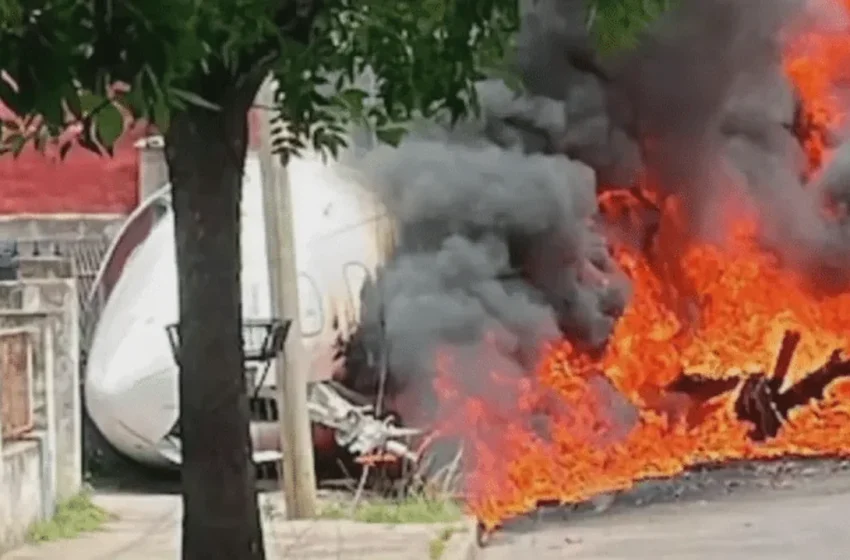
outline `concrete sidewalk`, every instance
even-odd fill
[[[394,525],[368,524],[342,520],[283,521],[278,494],[261,495],[267,558],[294,560],[433,560],[432,543],[446,536],[445,525]],[[179,558],[179,528],[181,517],[181,497],[173,495],[147,495],[113,494],[96,496],[95,503],[117,516],[117,520],[108,524],[103,530],[73,539],[20,548],[2,556],[2,560],[170,560]],[[440,560],[465,560],[469,558],[472,535],[467,531],[459,531],[447,542]]]

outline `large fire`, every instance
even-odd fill
[[[646,244],[618,245],[615,257],[634,283],[633,296],[602,357],[583,356],[566,341],[548,347],[534,375],[518,378],[495,370],[490,374],[491,390],[469,394],[452,375],[451,352],[440,357],[438,385],[445,426],[465,435],[471,459],[466,489],[470,510],[490,529],[509,517],[529,511],[542,502],[575,502],[603,492],[628,488],[638,480],[674,475],[697,463],[790,456],[850,455],[850,384],[844,356],[850,356],[850,293],[822,295],[754,243],[752,222],[738,222],[728,233],[728,242],[721,245],[682,241],[676,235],[675,200],[660,205],[661,226],[654,230],[654,250]],[[844,122],[835,87],[850,77],[850,35],[806,34],[790,41],[784,66],[803,101],[807,152],[814,171],[828,157],[828,131]],[[630,212],[646,198],[623,191],[599,196],[603,213],[610,217]],[[612,385],[630,402],[617,404]],[[811,376],[809,383],[806,390],[798,382]],[[850,0],[842,1],[850,12]]]

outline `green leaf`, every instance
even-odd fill
[[[83,115],[88,115],[108,103],[105,97],[89,92],[82,92],[79,97],[79,106]]]
[[[124,119],[122,114],[114,104],[110,103],[101,108],[94,116],[97,136],[101,144],[107,148],[111,147],[124,131]]]
[[[171,93],[180,99],[192,105],[214,111],[220,111],[222,106],[211,102],[192,92],[176,88],[172,88]]]
[[[66,105],[69,111],[73,114],[75,118],[79,119],[83,116],[82,102],[79,93],[74,90],[73,88],[69,88],[68,94],[65,100]]]
[[[38,107],[37,111],[47,123],[59,123],[63,122],[64,112],[61,97],[51,96],[45,95]]]
[[[130,89],[128,92],[122,93],[116,95],[116,101],[130,113],[135,121],[145,115],[146,108],[143,93],[140,89]]]
[[[362,90],[354,88],[350,88],[343,91],[338,95],[340,99],[352,118],[356,120],[361,118],[363,114],[363,106],[365,99],[368,97],[368,93]]]
[[[161,99],[154,105],[153,112],[153,121],[160,133],[165,134],[169,128],[171,116],[169,106]]]
[[[380,141],[395,147],[397,147],[407,132],[407,129],[400,127],[384,127],[376,130],[376,135]]]
[[[159,81],[156,75],[152,69],[150,65],[144,65],[144,73],[148,78],[150,84],[154,92],[161,96],[163,92],[162,92]]]

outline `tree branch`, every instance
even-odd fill
[[[281,4],[272,18],[273,22],[278,26],[281,35],[285,36],[302,45],[308,45],[317,14],[325,5],[324,0],[281,0]],[[273,62],[281,55],[279,40],[271,40],[262,43],[246,56],[247,67],[238,72],[237,84],[240,88],[245,81],[259,79],[260,83],[271,70]]]

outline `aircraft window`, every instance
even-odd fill
[[[298,275],[298,288],[300,316],[300,324],[302,336],[309,337],[316,336],[322,331],[324,324],[323,310],[321,293],[315,281],[308,275],[302,273]]]
[[[359,313],[360,305],[361,291],[365,282],[370,278],[370,274],[366,266],[358,262],[349,262],[343,266],[343,272],[348,290],[349,302],[352,310]]]
[[[107,298],[120,277],[126,263],[134,251],[147,237],[153,227],[169,210],[169,202],[167,197],[160,197],[152,200],[148,206],[139,211],[125,224],[114,242],[109,255],[109,259],[104,268],[101,283],[102,295]]]

